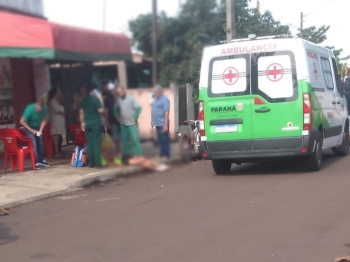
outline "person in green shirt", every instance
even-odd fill
[[[87,95],[82,99],[80,106],[80,119],[82,124],[82,128],[85,132],[87,139],[88,144],[87,147],[87,152],[89,164],[87,165],[91,168],[95,167],[99,168],[102,167],[101,158],[101,115],[104,115],[104,108],[99,99],[93,94],[95,87],[92,85],[88,86],[86,91]]]
[[[49,167],[49,165],[44,158],[43,152],[42,133],[45,126],[47,122],[48,112],[47,106],[45,104],[43,99],[40,99],[37,103],[33,103],[28,105],[25,109],[20,121],[20,123],[26,130],[27,136],[31,138],[33,146],[34,156],[35,154],[36,167]]]

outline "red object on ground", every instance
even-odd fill
[[[50,128],[50,124],[46,124],[46,125],[43,131],[43,135],[42,140],[43,138],[43,144],[45,148],[45,153],[47,158],[52,158],[54,154],[53,149],[53,139],[51,135]]]
[[[69,127],[69,129],[72,133],[74,137],[74,146],[86,147],[85,146],[87,145],[87,141],[84,135],[84,131],[81,128],[80,124],[71,124]]]
[[[35,159],[32,142],[30,138],[23,136],[18,130],[12,129],[0,129],[0,138],[4,144],[5,148],[4,157],[4,171],[7,172],[7,163],[10,158],[12,170],[16,170],[17,162],[18,159],[18,166],[19,172],[23,172],[24,168],[24,158],[26,154],[30,154],[32,165],[34,171],[36,170]]]

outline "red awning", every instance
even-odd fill
[[[52,23],[43,19],[36,18],[0,11],[0,57],[18,57],[39,58],[59,60],[78,61],[102,61],[131,60],[131,49],[129,41],[126,35],[107,33]]]

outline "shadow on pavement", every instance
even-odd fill
[[[233,164],[231,171],[229,175],[256,175],[267,174],[272,175],[295,174],[300,174],[309,172],[307,171],[305,159],[295,158],[288,159],[282,159],[274,161],[250,164],[243,164],[240,166]],[[347,157],[339,157],[335,156],[332,152],[325,151],[323,154],[323,162],[321,170],[325,170],[334,165],[338,162],[342,160]]]
[[[19,237],[11,234],[11,230],[0,223],[0,246],[8,244],[17,240],[18,240]]]

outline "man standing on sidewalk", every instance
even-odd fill
[[[33,150],[35,155],[36,167],[49,167],[49,164],[45,161],[43,153],[42,133],[45,126],[47,122],[48,112],[47,106],[41,98],[37,103],[29,104],[25,109],[20,121],[20,123],[26,130],[27,136],[31,138],[33,147]]]
[[[132,96],[127,94],[125,89],[122,87],[118,87],[117,92],[118,96],[115,107],[115,116],[118,120],[121,125],[121,133],[122,143],[124,158],[129,158],[133,156],[129,161],[131,163],[138,164],[144,161],[141,144],[139,136],[138,125],[138,120],[141,110],[141,106],[136,99]],[[116,109],[119,108],[119,110]]]
[[[82,128],[85,132],[88,141],[87,148],[87,152],[89,163],[89,168],[97,167],[98,168],[102,167],[101,158],[101,117],[104,122],[104,110],[103,106],[98,98],[94,94],[95,87],[91,85],[88,86],[86,91],[87,95],[82,99],[80,107],[80,117],[82,125]]]
[[[154,88],[154,92],[155,100],[153,101],[151,115],[151,122],[152,128],[155,127],[157,133],[158,143],[160,147],[160,154],[161,160],[165,162],[169,160],[170,156],[170,147],[169,124],[170,101],[163,93],[163,89],[161,85],[156,85]]]

